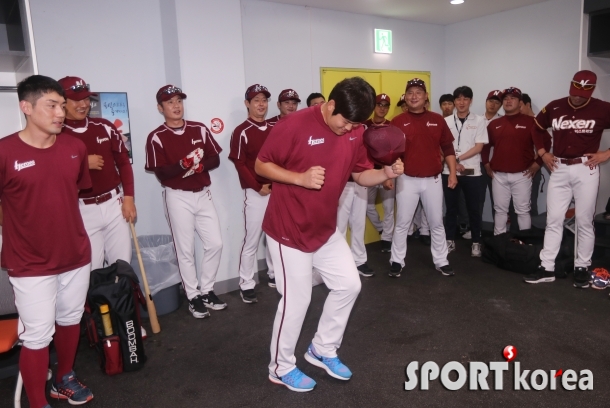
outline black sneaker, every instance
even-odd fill
[[[268,281],[268,286],[274,288],[276,287],[276,283],[275,278],[269,278]]]
[[[250,289],[246,290],[240,290],[240,294],[242,299],[244,303],[254,303],[258,302],[258,300],[254,291],[254,289]]]
[[[436,267],[436,270],[441,272],[444,276],[453,276],[455,275],[454,270],[448,265],[444,265],[446,266]]]
[[[381,240],[381,252],[384,253],[390,253],[391,251],[391,245],[392,245],[391,241],[389,241]]]
[[[199,295],[189,301],[189,310],[195,318],[205,318],[210,316],[210,314],[203,302],[201,295]]]
[[[421,234],[419,238],[420,242],[427,246],[430,246],[431,244],[431,240],[430,235],[427,235]]]
[[[397,278],[401,276],[402,267],[401,264],[394,262],[392,262],[391,265],[390,269],[388,274],[390,277]]]
[[[226,308],[227,304],[223,302],[217,297],[213,291],[209,291],[206,295],[201,295],[203,302],[204,306],[208,308],[214,310],[222,310]]]
[[[537,269],[534,273],[523,278],[524,282],[533,284],[538,283],[552,282],[555,281],[555,275],[553,271],[546,271],[540,264]],[[588,275],[587,278],[588,281]]]
[[[357,267],[359,274],[365,277],[370,277],[374,276],[375,272],[365,263]]]
[[[590,285],[589,281],[590,277],[590,274],[587,269],[586,267],[576,267],[574,270],[574,279],[573,286],[577,288],[583,288],[581,289],[588,288]]]

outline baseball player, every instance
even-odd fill
[[[33,75],[18,83],[19,105],[27,120],[26,129],[0,139],[0,197],[4,214],[3,224],[2,267],[6,269],[14,291],[15,303],[19,316],[19,337],[22,342],[19,366],[30,407],[36,408],[49,407],[45,394],[46,382],[49,365],[49,343],[54,339],[58,362],[57,370],[50,392],[50,397],[69,401],[73,405],[84,404],[93,398],[92,391],[76,378],[73,367],[80,334],[80,322],[88,289],[91,266],[91,247],[79,210],[78,199],[79,191],[91,188],[86,146],[80,140],[62,133],[65,101],[62,86],[54,80],[45,76]]]
[[[380,232],[381,236],[381,252],[391,252],[391,243],[394,227],[394,217],[395,193],[393,180],[387,180],[384,184],[370,187],[368,189],[367,205],[366,214],[376,230]],[[374,125],[389,125],[390,121],[386,119],[391,103],[390,97],[387,94],[383,93],[376,96],[376,105],[373,113],[373,117],[369,119],[364,123],[366,127]],[[376,208],[376,200],[378,193],[381,197],[384,214],[383,220],[381,220]],[[375,165],[375,168],[381,168],[381,166]]]
[[[405,96],[408,111],[397,116],[392,120],[392,124],[402,130],[406,137],[406,147],[404,159],[405,167],[404,174],[398,178],[396,195],[397,205],[397,219],[392,244],[389,277],[399,277],[404,266],[407,249],[407,235],[420,199],[429,224],[432,242],[431,249],[435,268],[446,276],[453,276],[454,272],[447,260],[448,252],[442,213],[443,189],[440,174],[442,170],[441,155],[442,150],[449,168],[448,187],[452,189],[457,185],[455,152],[453,146],[453,138],[442,115],[425,110],[425,102],[428,96],[424,80],[415,78],[407,82]]]
[[[301,101],[297,92],[292,89],[286,89],[282,90],[278,97],[277,106],[280,112],[280,114],[267,120],[271,125],[273,125],[282,118],[288,115],[297,111],[298,106]]]
[[[492,191],[495,211],[494,222],[494,235],[505,233],[510,201],[512,196],[515,211],[517,213],[519,230],[531,229],[530,202],[531,196],[532,178],[540,168],[543,161],[539,158],[535,159],[533,139],[531,134],[534,118],[520,113],[520,105],[521,92],[518,88],[512,87],[503,91],[502,97],[505,116],[494,120],[488,125],[489,144],[485,145],[482,152],[482,161],[489,176],[492,180]],[[492,146],[494,150],[493,157],[489,160],[489,153]]]
[[[486,126],[487,127],[491,121],[502,116],[498,112],[502,105],[501,96],[503,91],[499,90],[494,90],[488,93],[486,101],[486,110],[483,116]],[[482,183],[480,203],[480,207],[481,217],[483,212],[487,191],[489,189],[492,211],[492,215],[495,215],[492,187],[492,178],[489,177],[482,161],[481,161],[480,168],[481,166]],[[482,160],[482,154],[480,159]]]
[[[442,113],[443,117],[447,117],[453,115],[454,109],[455,109],[454,98],[452,94],[443,94],[439,99],[439,103]]]
[[[312,269],[318,270],[330,291],[319,323],[318,330],[305,355],[307,361],[326,370],[329,375],[340,380],[350,380],[352,372],[336,357],[350,313],[361,287],[360,279],[347,243],[337,228],[336,220],[339,197],[350,175],[361,185],[371,186],[402,173],[403,166],[400,160],[382,170],[374,170],[362,141],[363,127],[358,125],[369,117],[375,105],[375,90],[361,78],[347,78],[333,88],[326,103],[300,111],[279,122],[274,128],[259,154],[256,164],[257,173],[273,181],[274,189],[263,223],[263,229],[267,233],[270,252],[275,266],[278,291],[282,295],[275,318],[271,343],[271,361],[269,365],[269,379],[294,391],[303,392],[312,390],[316,382],[296,368],[295,348],[310,301]]]
[[[564,216],[573,197],[575,204],[578,246],[574,272],[574,287],[586,289],[589,285],[589,274],[587,270],[591,263],[595,238],[593,222],[600,179],[599,165],[610,159],[610,150],[599,151],[603,129],[610,129],[610,103],[591,97],[597,82],[596,74],[586,69],[575,74],[570,85],[569,96],[550,102],[535,118],[536,125],[532,131],[538,153],[551,173],[547,195],[547,222],[544,239],[544,247],[540,254],[541,264],[536,273],[524,279],[528,283],[551,282],[555,280],[554,273],[554,262],[559,250],[562,238]],[[553,129],[553,153],[545,143],[548,127]]]
[[[195,318],[204,318],[210,316],[207,309],[218,310],[226,309],[227,305],[216,296],[213,289],[221,257],[222,243],[219,222],[209,187],[211,183],[209,172],[219,166],[220,148],[205,125],[201,123],[184,120],[184,112],[183,101],[187,96],[181,89],[172,85],[166,85],[159,89],[156,95],[158,111],[165,117],[165,123],[160,126],[149,134],[146,143],[146,170],[154,172],[164,188],[163,198],[166,215],[173,239],[184,289],[189,300],[189,310]],[[203,242],[204,252],[199,279],[198,279],[194,256],[194,238],[195,231]]]
[[[245,235],[241,251],[239,267],[240,285],[240,292],[242,299],[245,303],[256,303],[257,299],[254,289],[255,287],[254,274],[257,270],[256,254],[262,233],[262,224],[271,191],[271,182],[267,179],[256,174],[254,167],[256,159],[261,148],[273,126],[265,120],[270,94],[266,87],[256,84],[249,87],[246,91],[244,101],[248,111],[248,118],[232,132],[229,159],[234,163],[238,173],[241,186],[244,191],[244,213]],[[267,260],[269,279],[269,286],[275,287],[275,281],[271,259],[267,251]]]
[[[397,104],[397,106],[401,108],[402,112],[406,112],[408,109],[405,99],[405,94],[402,94]]]
[[[90,96],[95,94],[91,93],[88,84],[81,78],[68,76],[59,80],[66,97],[66,117],[64,123],[64,132],[80,139],[87,146],[89,170],[93,188],[79,193],[79,208],[91,243],[92,253],[92,269],[102,268],[105,259],[109,265],[120,259],[131,263],[132,249],[128,222],[134,222],[136,215],[136,208],[134,202],[134,177],[127,150],[120,134],[114,125],[105,119],[87,117],[91,108]]]
[[[471,229],[471,257],[481,257],[481,216],[479,206],[481,181],[480,152],[488,141],[487,131],[485,121],[482,117],[470,112],[473,95],[472,89],[467,86],[462,86],[455,89],[453,94],[456,111],[453,115],[446,117],[445,120],[454,138],[453,144],[456,156],[458,179],[458,184],[456,189],[448,188],[449,167],[445,164],[443,172],[443,183],[446,208],[446,231],[448,252],[455,250],[455,235],[457,226],[458,204],[460,189],[463,193]]]
[[[315,106],[321,104],[325,102],[325,100],[324,96],[320,93],[311,93],[308,97],[306,101],[308,107]]]

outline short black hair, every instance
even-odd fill
[[[529,95],[525,93],[523,93],[521,97],[521,101],[525,104],[530,103],[530,105],[532,101]]]
[[[439,100],[439,105],[442,105],[443,102],[449,102],[454,103],[454,98],[452,94],[442,94]]]
[[[363,122],[369,118],[374,109],[376,101],[376,91],[370,84],[360,77],[347,78],[338,83],[332,90],[329,96],[329,100],[335,101],[335,108],[332,115],[340,114],[349,121],[358,123]]]
[[[461,96],[471,99],[473,98],[473,92],[471,88],[467,86],[462,86],[458,87],[454,90],[453,95],[454,99],[456,99]]]
[[[310,104],[313,99],[321,98],[325,99],[323,95],[320,93],[312,93],[306,98],[307,105],[308,107],[312,106]]]
[[[60,96],[65,97],[64,91],[61,85],[55,80],[49,77],[40,75],[31,75],[18,83],[17,90],[19,101],[26,100],[34,105],[39,98],[44,94],[54,92],[58,93]]]

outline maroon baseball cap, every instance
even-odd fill
[[[501,102],[502,95],[502,91],[500,90],[494,90],[490,92],[489,93],[486,100],[494,99],[499,101]]]
[[[278,102],[282,102],[290,100],[296,100],[297,102],[301,102],[301,101],[297,92],[292,89],[286,89],[281,91],[278,98]]]
[[[397,104],[398,108],[399,107],[404,104],[406,103],[405,98],[405,94],[402,94]]]
[[[97,93],[92,93],[89,89],[89,85],[82,79],[78,77],[68,76],[63,78],[58,81],[64,90],[65,96],[68,99],[79,101],[91,96],[97,96]]]
[[[585,98],[591,98],[593,92],[596,86],[597,77],[595,73],[591,71],[587,70],[581,70],[575,74],[571,82],[569,94],[571,96],[577,96]]]
[[[502,91],[501,99],[503,100],[506,96],[511,95],[521,100],[522,96],[522,93],[520,89],[515,87],[510,87]]]
[[[383,93],[376,96],[376,103],[386,102],[389,104],[391,104],[390,98],[388,94]]]
[[[246,90],[245,97],[246,100],[250,100],[260,93],[262,93],[268,98],[270,98],[271,94],[270,93],[266,87],[259,84],[256,84],[252,85]]]
[[[177,87],[169,84],[164,86],[159,89],[156,95],[157,104],[161,104],[161,102],[166,101],[177,95],[182,99],[187,99],[187,94],[183,93],[182,89]]]
[[[416,86],[421,88],[425,91],[423,92],[427,92],[426,86],[424,81],[418,78],[414,78],[410,80],[407,83],[406,87],[405,92],[411,87],[412,87]]]
[[[363,141],[371,158],[378,164],[386,166],[392,165],[398,158],[402,157],[405,151],[405,135],[398,127],[391,125],[372,125],[367,128],[363,135]]]

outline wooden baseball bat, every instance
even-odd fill
[[[139,245],[137,237],[133,223],[130,220],[130,225],[133,239],[135,246],[144,286],[145,295],[149,318],[153,333],[156,334],[160,332],[161,330],[157,315],[156,310],[149,287],[146,274],[143,263],[142,259]]]

